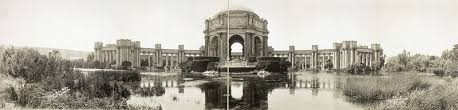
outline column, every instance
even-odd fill
[[[371,66],[372,62],[373,55],[371,54],[369,54],[369,65],[367,66]]]
[[[151,53],[148,52],[146,56],[147,56],[148,60],[148,67],[151,67]]]
[[[168,55],[166,55],[165,58],[165,63],[166,63],[165,67],[168,67],[168,63],[169,65],[168,60]]]
[[[315,56],[316,53],[314,51],[312,54],[312,61],[311,59],[312,65],[311,66],[314,70],[316,68],[315,65],[316,65],[315,62],[316,61]]]
[[[380,60],[379,57],[378,51],[375,51],[375,57],[376,61],[379,61]]]
[[[338,51],[339,55],[339,69],[343,67],[343,51],[341,50],[339,53]]]
[[[118,53],[120,54],[118,54],[119,58],[119,63],[120,65],[123,60],[123,52],[124,52],[122,48],[120,48]]]
[[[174,55],[176,54],[172,54],[171,59],[171,67],[175,67],[175,56]]]
[[[292,67],[295,67],[295,57],[294,53],[289,54],[291,55],[292,65]]]
[[[322,60],[321,65],[321,67],[324,71],[325,59],[325,54],[321,55]]]
[[[116,63],[116,66],[119,66],[119,61],[120,57],[119,59],[120,55],[120,50],[118,49],[116,49],[116,61],[115,59]]]
[[[306,55],[304,53],[302,61],[303,63],[302,62],[303,66],[303,69],[306,69]]]
[[[343,60],[344,66],[342,67],[347,68],[348,62],[347,63],[348,59],[348,50],[344,50],[344,62]]]
[[[350,58],[351,56],[350,61],[350,65],[356,64],[354,62],[355,58],[354,60],[354,52],[355,54],[354,49],[349,50],[351,51],[350,55],[351,53]]]
[[[315,68],[317,68],[318,64],[318,59],[319,61],[318,56],[319,55],[317,51],[315,54]]]
[[[332,60],[333,67],[331,68],[336,69],[336,59],[335,61],[336,57],[335,59],[336,53],[334,50],[332,54],[334,56]]]

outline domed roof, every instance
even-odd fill
[[[257,15],[253,10],[247,7],[239,5],[232,5],[229,7],[229,11],[231,12],[236,11],[249,12],[254,14]],[[216,14],[212,15],[213,17],[217,16],[221,14],[225,14],[228,10],[226,7],[224,10],[220,11]]]
[[[229,8],[230,11],[239,10],[240,11],[244,11],[253,12],[253,10],[247,7],[239,5],[231,5]],[[223,12],[227,11],[227,9],[226,9],[221,12]]]

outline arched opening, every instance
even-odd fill
[[[230,51],[229,55],[231,59],[232,60],[236,59],[241,60],[245,60],[243,59],[244,51],[244,40],[242,36],[238,35],[234,35],[230,37],[229,41],[230,47]]]
[[[243,45],[240,43],[236,42],[232,44],[230,48],[232,49],[230,55],[231,53],[231,60],[235,59],[242,60],[243,54]]]
[[[210,50],[209,53],[210,55],[208,56],[218,56],[218,52],[219,42],[218,36],[215,36],[211,38],[210,43],[210,48],[209,46]]]
[[[253,44],[254,48],[255,56],[261,56],[263,51],[262,50],[262,42],[259,36],[255,36],[257,37],[254,37],[254,46]]]

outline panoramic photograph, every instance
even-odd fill
[[[185,110],[458,110],[458,48],[458,1],[454,0],[0,0],[0,109],[98,109]]]

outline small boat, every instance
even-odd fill
[[[216,71],[206,71],[202,73],[204,75],[210,77],[217,77],[219,73]]]
[[[257,74],[258,76],[263,77],[271,75],[271,73],[267,71],[261,70],[263,71],[259,71]]]

